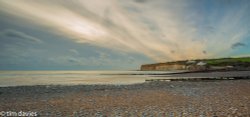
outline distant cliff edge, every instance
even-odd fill
[[[188,70],[193,71],[212,70],[250,70],[250,57],[241,57],[239,58],[228,58],[210,59],[203,59],[189,60],[177,61],[162,63],[149,64],[141,65],[141,66],[140,70],[145,71],[161,71],[180,70]]]

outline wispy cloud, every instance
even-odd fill
[[[21,57],[25,57],[34,55],[35,54],[30,54],[37,51],[37,50],[33,48],[43,43],[43,41],[35,37],[24,33],[16,30],[11,29],[7,29],[0,32],[0,51],[1,49],[0,56],[2,57],[6,57],[10,59],[10,58],[21,59]]]
[[[192,2],[182,1],[158,0],[154,1],[144,0],[123,1],[111,0],[107,0],[103,3],[98,0],[64,1],[36,0],[37,1],[29,0],[14,0],[10,1],[4,0],[0,0],[0,10],[10,14],[18,16],[35,22],[41,25],[45,25],[53,28],[55,33],[64,35],[80,43],[88,43],[121,51],[130,52],[138,52],[144,54],[157,61],[213,57],[230,50],[232,44],[240,41],[246,37],[248,31],[243,25],[242,19],[248,12],[250,5],[246,4],[237,9],[228,10],[227,8],[223,9],[223,16],[215,17],[221,15],[221,9],[215,8],[211,11],[206,11],[199,13],[197,9],[192,9]]]
[[[24,41],[32,43],[41,43],[43,42],[39,39],[35,37],[29,35],[22,32],[11,29],[6,29],[8,30],[2,30],[4,31],[0,32],[0,37],[2,42],[3,40],[10,41],[12,40],[8,40],[11,39],[15,39],[15,41]],[[8,39],[6,39],[7,37]]]
[[[239,48],[237,47],[242,47],[246,46],[246,44],[239,42],[232,44],[231,48],[234,49]]]
[[[77,50],[73,49],[69,49],[69,52],[73,53],[75,55],[79,55],[79,52]]]

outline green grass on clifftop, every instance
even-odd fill
[[[250,63],[250,57],[244,57],[240,58],[227,58],[217,59],[213,59],[205,60],[205,62],[209,65],[219,66],[220,65],[229,65],[234,64],[238,63],[236,64],[245,63]]]

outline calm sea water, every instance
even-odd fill
[[[124,84],[128,84],[141,83],[145,82],[145,79],[149,79],[158,78],[149,74],[164,73],[169,73],[171,72],[151,71],[0,71],[0,87],[12,86],[16,86],[37,85],[69,85],[90,84],[117,84],[119,85]],[[133,74],[147,74],[145,75],[131,75]],[[177,71],[172,71],[175,72],[179,72]]]

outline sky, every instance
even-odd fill
[[[229,57],[250,56],[250,0],[107,0],[103,1],[97,0],[0,0],[0,70],[134,70],[139,69],[141,64],[182,60]]]

